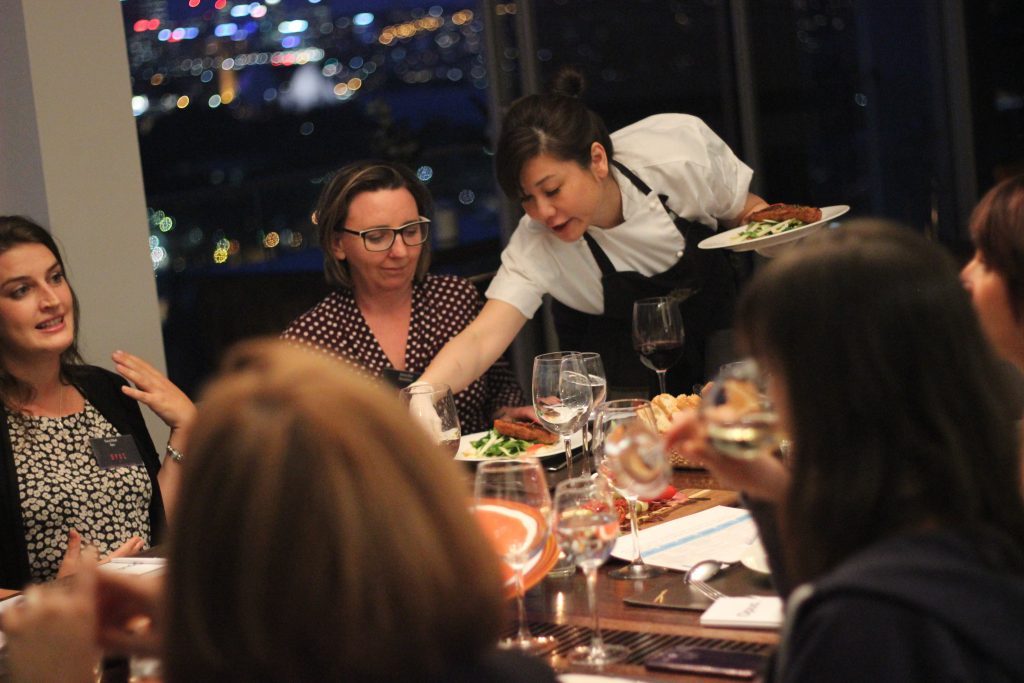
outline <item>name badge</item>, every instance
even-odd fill
[[[385,368],[382,373],[383,378],[396,388],[401,389],[418,380],[422,373],[407,371],[400,371],[393,368]]]
[[[131,435],[120,435],[115,437],[91,438],[90,443],[93,453],[99,467],[104,470],[137,465],[143,465],[142,460],[135,441]]]

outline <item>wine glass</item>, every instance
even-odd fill
[[[400,395],[412,414],[419,424],[425,428],[431,437],[448,456],[454,457],[459,448],[461,436],[461,428],[453,395],[449,386],[442,383],[416,383],[400,390]]]
[[[640,355],[640,359],[643,364],[657,373],[661,393],[666,393],[666,371],[678,362],[683,353],[684,333],[683,324],[678,299],[667,297],[656,297],[634,301],[632,335],[634,348]]]
[[[592,407],[591,411],[603,402],[607,394],[607,380],[602,360],[600,354],[595,352],[582,352],[581,354],[592,391]],[[582,474],[587,475],[591,474],[591,463],[593,459],[592,437],[589,432],[589,419],[583,421],[582,430],[583,451],[584,453]]]
[[[476,515],[497,516],[503,523],[484,525],[493,543],[505,561],[513,569],[518,612],[518,631],[515,637],[503,640],[498,645],[503,648],[534,652],[553,646],[556,642],[555,638],[534,636],[530,633],[525,616],[523,574],[525,565],[543,549],[549,537],[549,524],[551,501],[549,490],[540,462],[536,459],[481,462],[476,470],[474,492]]]
[[[642,496],[655,497],[664,491],[671,478],[671,464],[657,434],[655,416],[650,402],[642,399],[621,399],[606,402],[596,409],[594,423],[594,450],[599,463],[598,470],[628,502],[634,553],[631,563],[625,567],[609,572],[609,577],[621,579],[646,579],[662,574],[664,569],[644,564],[640,550],[637,515],[637,499]]]
[[[767,393],[767,377],[757,363],[751,358],[722,366],[701,403],[700,414],[706,428],[709,442],[716,450],[735,458],[748,460],[779,445],[781,438],[778,428],[778,417]]]
[[[532,386],[533,402],[539,422],[548,429],[561,435],[564,442],[568,476],[572,476],[572,458],[571,435],[582,427],[590,411],[592,398],[590,382],[581,355],[576,352],[553,352],[536,356],[534,360]]]
[[[596,594],[599,567],[608,559],[618,535],[618,519],[610,486],[605,477],[586,477],[564,480],[556,487],[553,508],[553,524],[560,547],[585,574],[588,603],[592,621],[592,636],[590,645],[577,646],[568,656],[569,661],[578,665],[599,667],[626,658],[630,650],[624,646],[604,643],[600,630]]]

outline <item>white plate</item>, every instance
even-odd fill
[[[741,563],[752,571],[763,574],[770,574],[770,569],[765,551],[761,542],[758,540],[753,543],[750,548],[740,559]]]
[[[740,236],[741,232],[747,229],[747,224],[712,236],[705,239],[698,244],[699,249],[710,249],[725,248],[739,252],[753,250],[757,250],[767,256],[773,254],[761,252],[768,248],[800,239],[823,227],[831,221],[848,212],[850,208],[848,205],[836,205],[821,208],[822,214],[821,220],[779,234],[750,239],[745,239]]]
[[[457,454],[455,456],[455,460],[468,461],[481,461],[503,459],[496,456],[486,457],[477,455],[472,447],[471,442],[480,439],[488,432],[480,432],[462,436]],[[535,457],[544,458],[559,455],[565,456],[565,452],[563,442],[559,436],[559,441],[555,444],[547,445],[528,454]],[[582,447],[582,432],[578,431],[572,435],[570,442],[573,450]]]

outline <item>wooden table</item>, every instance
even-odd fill
[[[529,591],[526,600],[528,618],[535,635],[553,635],[560,639],[559,646],[544,659],[559,672],[574,671],[626,676],[634,679],[686,681],[726,681],[720,677],[681,675],[649,671],[640,664],[645,656],[668,645],[680,643],[768,653],[778,641],[778,632],[769,630],[711,629],[699,626],[700,611],[636,607],[624,604],[623,598],[654,589],[676,585],[683,580],[681,574],[673,572],[646,581],[624,581],[607,578],[607,571],[623,564],[611,559],[602,569],[598,587],[598,608],[606,641],[624,643],[637,653],[630,663],[612,665],[600,672],[571,666],[562,654],[577,645],[589,642],[590,624],[584,577],[580,572],[566,579],[546,579]],[[716,505],[734,505],[738,499],[736,493],[716,489],[717,482],[705,472],[676,470],[673,483],[681,490],[710,500],[694,502],[674,509],[666,520],[700,511]]]

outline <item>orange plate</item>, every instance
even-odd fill
[[[522,535],[523,527],[512,518],[504,515],[488,514],[474,510],[477,520],[500,557],[504,553],[503,539]],[[534,561],[528,564],[524,571],[523,582],[525,592],[542,580],[556,563],[559,551],[555,540],[549,533],[544,546]],[[513,508],[534,518],[543,527],[547,528],[548,522],[536,508],[521,504],[495,500],[493,504]],[[502,561],[502,568],[506,597],[515,598],[514,573],[511,567]],[[486,503],[491,501],[479,501]]]

